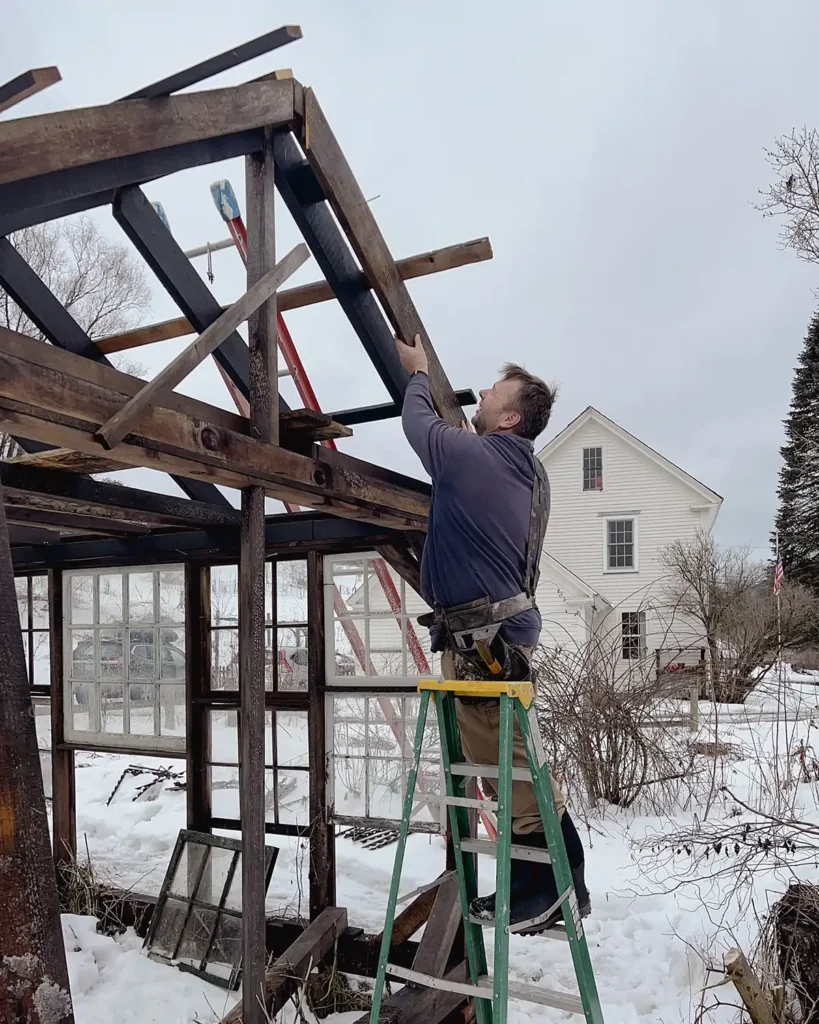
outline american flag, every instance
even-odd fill
[[[773,594],[778,595],[781,588],[784,576],[782,561],[780,558],[777,562],[775,569],[773,587]]]

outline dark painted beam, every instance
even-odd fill
[[[191,86],[262,55],[302,38],[302,32],[299,26],[284,26],[279,28],[210,58],[195,65],[123,97],[124,100],[143,99],[165,96]]]
[[[94,480],[88,477],[18,464],[0,462],[0,482],[4,487],[7,506],[63,513],[69,523],[73,513],[142,523],[150,527],[167,526],[208,527],[239,526],[239,512],[227,503],[215,505]]]
[[[359,266],[327,203],[307,200],[322,192],[317,181],[311,181],[300,149],[290,132],[277,132],[274,137],[274,156],[276,167],[276,184],[293,218],[393,400],[400,403],[410,377],[401,365],[395,347],[392,331],[371,291],[361,291]]]
[[[201,333],[222,315],[222,308],[190,261],[139,188],[133,187],[124,190],[118,195],[113,208],[115,218],[179,308],[196,330]],[[213,353],[214,357],[243,395],[249,399],[249,354],[247,344],[236,331]],[[280,411],[289,411],[289,407],[280,396],[279,403]]]
[[[401,415],[402,409],[400,404],[392,402],[383,404],[360,407],[342,410],[327,414],[331,419],[346,426],[387,420]],[[474,405],[478,402],[472,389],[463,389],[455,392],[456,397],[462,407]]]
[[[52,66],[28,70],[0,86],[0,112],[4,111],[61,80],[61,75],[57,67]]]
[[[0,235],[6,235],[22,228],[104,205],[113,201],[114,189],[147,182],[185,169],[246,155],[259,149],[262,144],[263,129],[254,129],[235,134],[177,145],[81,167],[39,175],[22,181],[0,185]]]
[[[65,541],[41,547],[13,547],[13,554],[15,572],[40,570],[54,566],[67,568],[187,561],[225,562],[238,559],[239,539],[237,529],[215,529],[209,530],[167,532],[124,540],[115,538]],[[395,532],[358,521],[317,513],[296,513],[266,517],[265,544],[267,553],[302,555],[310,550],[329,551],[363,550],[396,540]]]

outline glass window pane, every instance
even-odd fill
[[[16,593],[20,624],[24,629],[28,627],[28,577],[15,577],[15,591]]]
[[[334,673],[336,677],[359,677],[365,675],[364,668],[366,661],[364,650],[364,619],[357,619],[345,618],[334,621],[335,655]]]
[[[34,576],[31,581],[32,585],[32,625],[34,629],[48,629],[49,623],[48,580],[47,576]]]
[[[304,772],[277,770],[278,818],[280,823],[299,825],[305,826],[309,824],[309,772]],[[266,820],[271,821],[272,817],[266,816]]]
[[[95,666],[94,633],[89,630],[71,630],[69,634],[69,641],[72,653],[71,678],[79,680],[92,680],[95,676]]]
[[[211,786],[211,801],[213,816],[217,817],[239,819],[239,796],[238,767],[213,767],[209,769]]]
[[[93,683],[76,683],[72,683],[72,699],[71,703],[72,721],[72,727],[74,731],[91,732],[93,720],[95,688]]]
[[[211,617],[213,626],[224,625],[238,625],[238,568],[235,564],[224,566],[215,566],[211,568]]]
[[[34,685],[48,685],[50,681],[50,639],[48,633],[36,633],[32,633],[34,653],[33,657]]]
[[[181,962],[198,967],[206,953],[216,924],[217,914],[215,910],[201,908],[197,906],[193,906],[183,930],[182,937],[176,959]]]
[[[179,860],[169,889],[170,893],[183,897],[194,897],[207,854],[209,848],[204,844],[188,841],[183,844]]]
[[[220,914],[213,943],[208,958],[207,971],[218,977],[228,979],[232,978],[240,968],[242,959],[241,932],[241,919],[228,914]]]
[[[305,560],[279,562],[276,566],[277,594],[277,623],[302,623],[307,621],[307,564]]]
[[[238,689],[238,629],[220,629],[211,631],[211,668],[212,686],[214,690]]]
[[[160,659],[160,678],[164,679],[184,681],[185,677],[185,639],[183,630],[163,628],[160,632],[160,642],[161,646]]]
[[[130,715],[130,730],[131,735],[150,736],[155,735],[155,686],[150,683],[131,683],[129,687]]]
[[[187,916],[189,903],[172,898],[168,898],[164,904],[159,922],[154,931],[151,946],[151,951],[169,958],[175,957],[182,932]]]
[[[29,638],[30,634],[27,632],[22,632],[22,640],[24,655],[24,660],[27,677],[29,676]],[[29,683],[31,683],[32,679],[28,679]]]
[[[129,658],[129,678],[134,679],[146,679],[153,680],[156,676],[154,630],[130,630],[129,632],[130,645]]]
[[[164,736],[175,735],[184,737],[185,733],[186,712],[185,705],[185,685],[164,683],[159,686],[160,708],[160,734]]]
[[[70,597],[70,623],[75,624],[92,624],[94,620],[93,595],[94,576],[85,575],[71,575],[69,587]]]
[[[213,846],[209,848],[211,853],[196,896],[199,901],[217,904],[221,902],[233,862],[236,855],[235,851]]]
[[[308,686],[309,659],[306,643],[306,629],[287,629],[278,629],[277,673],[279,690],[306,690]]]
[[[367,762],[368,816],[396,820],[400,820],[402,812],[404,771],[404,762],[396,760],[369,758]]]
[[[265,564],[265,582],[264,586],[265,598],[265,623],[272,624],[274,620],[273,607],[273,581],[275,569],[274,563],[267,561]]]
[[[123,641],[123,630],[108,630],[99,632],[99,679],[122,679],[124,672]]]
[[[154,575],[152,572],[128,573],[129,608],[128,613],[129,622],[146,622],[151,623],[155,621],[154,593]]]
[[[209,711],[210,719],[210,761],[238,765],[238,712],[226,710],[213,710]]]
[[[308,766],[309,762],[308,751],[308,712],[299,712],[279,711],[276,715],[276,737],[277,743],[276,756],[276,765],[281,766]]]
[[[242,911],[242,854],[238,852],[232,880],[224,904],[226,908],[238,911]]]
[[[184,569],[172,569],[159,571],[159,597],[160,623],[183,623],[185,618],[185,606]]]
[[[100,624],[121,623],[123,616],[123,578],[121,573],[115,574],[100,574],[99,579],[99,620]]]
[[[106,683],[100,685],[100,724],[101,732],[122,735],[124,731],[123,724],[123,685]]]

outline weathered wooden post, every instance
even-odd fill
[[[51,848],[36,733],[19,622],[4,503],[0,491],[0,904],[4,910],[0,933],[0,1019],[6,1024],[74,1024],[62,934],[54,863]]]

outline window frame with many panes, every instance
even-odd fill
[[[598,492],[603,490],[603,450],[601,446],[589,446],[582,449],[582,488],[584,492]]]
[[[65,741],[91,750],[97,747],[179,755],[186,750],[185,576],[183,564],[74,570],[63,572],[64,642],[64,729]]]
[[[634,573],[639,570],[638,559],[638,524],[637,517],[632,515],[621,515],[604,518],[603,547],[603,572],[608,573]],[[623,564],[612,564],[612,547],[630,548],[630,552],[625,550],[620,554],[615,552],[615,563],[622,558]],[[626,530],[621,531],[623,540],[618,539],[618,535],[616,528],[621,525],[627,526],[630,534],[630,540],[626,539]],[[615,537],[611,535],[613,526],[615,530]],[[630,557],[630,565],[626,560]]]

